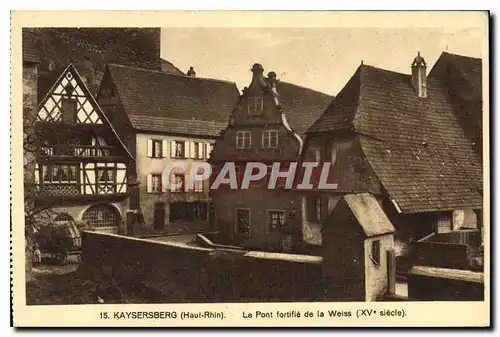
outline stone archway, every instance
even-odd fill
[[[104,228],[114,228],[119,227],[122,220],[119,210],[114,206],[110,204],[98,204],[89,207],[82,215],[82,221],[88,222],[90,226],[97,229]]]

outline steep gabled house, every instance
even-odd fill
[[[248,189],[233,190],[223,187],[211,190],[212,199],[215,211],[214,217],[215,227],[219,234],[218,241],[250,248],[278,251],[296,251],[301,249],[300,228],[294,225],[300,222],[300,196],[285,190],[284,180],[279,179],[275,189],[268,189],[270,168],[276,161],[280,164],[282,170],[286,170],[290,162],[296,162],[302,149],[304,132],[331,102],[331,96],[309,89],[277,80],[275,72],[269,72],[267,79],[263,75],[264,69],[259,63],[252,66],[253,77],[249,87],[244,90],[232,113],[229,125],[217,140],[210,161],[216,173],[226,162],[234,162],[239,184],[241,184],[245,166],[249,162],[258,162],[267,165],[267,174],[262,180],[251,183]]]
[[[127,147],[137,160],[132,174],[135,185],[132,189],[132,208],[141,211],[147,228],[147,233],[159,233],[178,230],[181,225],[193,230],[199,224],[206,224],[209,212],[208,184],[196,184],[193,189],[189,188],[186,179],[186,172],[174,171],[169,174],[168,181],[176,184],[176,188],[167,189],[162,178],[165,168],[174,162],[179,161],[188,163],[205,161],[210,155],[215,139],[227,125],[231,111],[239,96],[238,89],[234,83],[225,81],[190,76],[178,75],[162,72],[109,64],[106,69],[99,91],[98,100],[110,121],[124,140]]]
[[[72,65],[68,65],[59,75],[38,105],[34,133],[36,144],[36,159],[35,180],[38,193],[36,203],[39,208],[47,207],[53,211],[55,220],[82,220],[98,230],[124,233],[125,216],[128,206],[129,193],[128,188],[127,169],[134,160],[76,70]]]
[[[432,232],[442,233],[460,229],[480,227],[483,201],[482,192],[482,163],[480,157],[461,125],[456,108],[447,86],[437,79],[426,75],[426,62],[419,54],[413,61],[411,76],[362,64],[321,117],[308,129],[303,160],[317,156],[323,161],[333,162],[329,179],[339,184],[336,191],[312,191],[303,193],[304,214],[303,221],[305,240],[316,245],[322,245],[321,225],[343,194],[369,192],[377,198],[396,229],[396,246],[398,255],[404,253],[405,245],[410,239],[418,239]]]

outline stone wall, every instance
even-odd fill
[[[172,243],[93,232],[84,232],[82,243],[82,267],[86,274],[99,279],[104,274],[110,274],[120,284],[130,284],[146,286],[160,294],[162,302],[236,302],[267,301],[311,301],[320,300],[323,293],[321,281],[321,257],[287,254],[278,254],[198,247],[177,243]]]

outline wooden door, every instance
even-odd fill
[[[156,202],[154,206],[154,229],[157,230],[163,230],[165,226],[165,202]]]

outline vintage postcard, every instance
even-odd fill
[[[485,327],[490,325],[490,268],[489,75],[489,12],[45,12],[12,12],[11,42],[12,96],[12,313],[14,326],[98,326],[227,327],[236,326],[337,327],[466,326]]]

